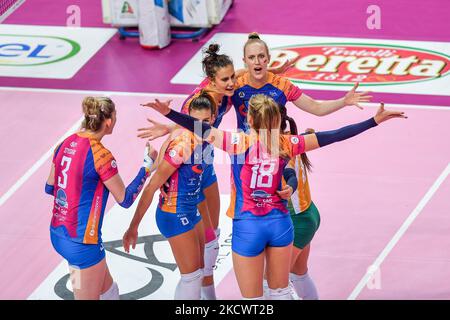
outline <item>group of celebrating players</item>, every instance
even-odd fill
[[[101,228],[109,191],[120,206],[127,208],[132,205],[149,177],[152,176],[143,191],[133,218],[122,240],[126,253],[137,244],[139,224],[152,202],[155,192],[160,191],[158,206],[156,212],[156,223],[162,235],[167,238],[180,273],[180,278],[174,294],[175,299],[216,299],[213,273],[218,253],[220,196],[214,165],[214,147],[227,152],[231,159],[231,188],[230,203],[227,214],[232,220],[232,254],[234,270],[243,299],[267,299],[288,300],[293,298],[292,289],[302,299],[319,299],[318,293],[307,267],[311,242],[320,224],[320,214],[312,199],[307,175],[312,166],[305,152],[353,137],[389,119],[406,117],[403,112],[389,111],[381,104],[373,118],[332,131],[315,132],[311,128],[299,134],[295,120],[287,115],[286,103],[291,102],[303,111],[319,116],[327,115],[348,106],[362,107],[358,104],[371,101],[368,92],[356,93],[357,83],[342,99],[318,101],[308,96],[281,74],[296,61],[289,61],[276,68],[269,68],[270,56],[267,44],[252,32],[244,46],[244,62],[247,69],[235,70],[232,61],[227,55],[218,53],[219,45],[211,44],[206,50],[202,63],[206,78],[184,102],[180,113],[170,108],[170,101],[154,101],[143,104],[170,119],[175,124],[163,124],[152,121],[152,126],[141,130],[141,137],[151,140],[169,135],[158,153],[147,142],[143,163],[133,181],[126,187],[120,177],[114,157],[101,143],[102,137],[113,132],[117,117],[114,102],[105,97],[86,97],[82,103],[84,118],[81,130],[65,139],[55,150],[50,174],[44,190],[55,198],[50,229],[52,245],[61,256],[68,261],[71,277],[77,279],[73,291],[76,299],[119,299],[119,290],[108,269],[101,237]],[[236,113],[238,131],[230,132],[218,129],[224,115],[233,107]]]

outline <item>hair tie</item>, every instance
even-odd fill
[[[96,119],[97,117],[97,115],[88,115],[88,117],[92,119]]]

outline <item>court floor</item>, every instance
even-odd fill
[[[391,120],[355,138],[309,153],[314,166],[310,179],[312,196],[321,214],[321,226],[312,243],[310,273],[315,281],[322,299],[448,299],[450,295],[445,279],[450,277],[449,229],[450,153],[448,138],[450,134],[450,109],[440,106],[390,105],[386,108],[403,110],[409,115],[407,120]],[[130,181],[139,165],[145,141],[137,138],[137,128],[147,126],[146,118],[166,120],[138,104],[158,98],[163,99],[174,98],[174,107],[180,104],[186,96],[166,94],[141,94],[121,92],[99,92],[1,87],[0,100],[13,107],[6,109],[0,121],[2,155],[0,170],[0,237],[1,299],[48,299],[71,298],[67,279],[67,265],[52,249],[48,231],[51,214],[52,199],[42,191],[49,171],[52,148],[63,136],[75,131],[80,122],[81,101],[84,96],[107,94],[115,101],[118,112],[118,121],[114,133],[104,139],[104,144],[116,156],[120,173],[125,181]],[[105,218],[103,231],[108,263],[125,299],[172,299],[179,275],[167,242],[159,233],[154,220],[155,200],[140,228],[141,245],[129,255],[124,252],[120,240],[134,212],[135,205],[129,209],[119,208],[110,198]],[[221,197],[221,245],[216,273],[218,299],[239,299],[240,295],[232,268],[231,255],[231,220],[224,215],[229,202],[229,163],[226,155],[218,151],[215,159]],[[369,104],[364,110],[348,107],[330,116],[319,118],[302,112],[293,105],[288,105],[288,109],[301,128],[312,127],[318,130],[333,129],[366,119],[375,114],[377,105]],[[232,111],[225,116],[222,130],[232,130],[235,126],[235,117]],[[160,138],[153,145],[158,148],[162,142]]]

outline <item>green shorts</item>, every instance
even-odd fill
[[[319,212],[317,208],[312,201],[308,209],[300,213],[296,214],[291,213],[291,218],[293,222],[294,230],[294,246],[298,248],[303,249],[311,242],[314,236],[320,225],[320,216]]]

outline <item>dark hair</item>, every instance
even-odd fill
[[[217,44],[210,44],[208,48],[204,51],[205,55],[202,61],[203,70],[207,77],[211,79],[214,79],[218,69],[225,67],[229,65],[233,65],[232,59],[228,55],[222,54],[218,54],[220,46]]]
[[[213,98],[208,92],[208,91],[203,89],[198,96],[193,99],[192,100],[189,105],[189,113],[193,110],[203,110],[205,109],[210,110],[212,115],[215,115],[216,111],[216,104]]]
[[[262,44],[265,48],[267,52],[268,56],[269,54],[269,49],[266,43],[266,42],[261,39],[260,38],[259,34],[255,32],[253,32],[248,35],[248,39],[244,46],[244,58],[245,56],[245,51],[247,46],[253,43],[258,43]]]
[[[104,120],[112,118],[112,114],[115,110],[115,104],[110,98],[106,97],[95,97],[89,96],[84,98],[82,104],[82,108],[84,115],[84,119],[82,123],[82,128],[95,132],[101,129],[101,126]]]
[[[298,135],[298,130],[295,122],[293,118],[288,116],[286,106],[282,105],[280,105],[281,120],[281,124],[280,128],[282,133],[285,133],[287,129],[287,123],[289,123],[289,129],[290,134],[294,135]],[[312,164],[308,157],[307,157],[306,153],[302,153],[301,156],[301,160],[304,166],[308,172],[312,172]],[[308,129],[304,132],[308,133],[312,133],[315,131],[312,129]]]

